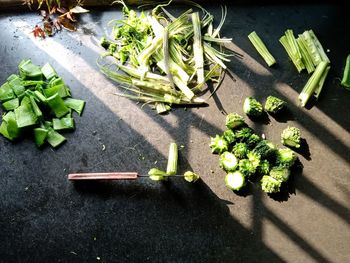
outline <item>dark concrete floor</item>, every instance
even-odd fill
[[[30,33],[33,27],[41,18],[33,14],[0,13],[0,82],[4,82],[8,75],[17,71],[17,64],[24,58],[30,58],[39,65],[49,61],[70,86],[74,97],[86,100],[87,104],[82,118],[76,117],[76,131],[67,135],[68,142],[56,151],[48,148],[39,151],[30,139],[14,144],[0,137],[0,262],[264,262],[350,262],[349,200],[350,93],[339,85],[350,41],[349,33],[350,19],[344,7],[328,5],[283,5],[250,6],[228,5],[228,16],[221,35],[234,38],[232,48],[245,56],[242,60],[234,58],[228,65],[236,80],[226,77],[215,98],[208,100],[209,108],[176,109],[166,116],[159,116],[147,106],[143,107],[129,100],[111,95],[117,88],[100,74],[95,62],[101,49],[94,43],[107,32],[106,22],[121,15],[118,10],[94,11],[81,17],[79,30],[75,33],[62,32],[53,38],[42,40],[34,39]],[[224,130],[224,116],[219,112],[222,106],[226,111],[242,113],[241,105],[245,96],[252,95],[263,101],[270,94],[280,96],[288,102],[290,114],[280,121],[270,117],[269,124],[247,121],[249,125],[280,146],[279,135],[288,124],[299,127],[305,140],[304,148],[298,155],[304,169],[295,172],[289,195],[271,198],[253,186],[245,196],[235,195],[224,186],[224,174],[218,166],[218,158],[208,149],[209,137]],[[299,33],[312,28],[329,54],[332,67],[323,91],[316,105],[308,109],[297,107],[297,97],[308,77],[306,73],[298,74],[277,40],[288,27]],[[97,183],[74,185],[66,180],[67,173],[82,171],[137,171],[144,174],[156,162],[160,167],[165,166],[168,146],[172,140],[186,147],[180,151],[180,171],[191,169],[202,176],[202,181],[195,185],[189,185],[175,178],[164,184],[142,179],[132,182]],[[246,37],[253,29],[261,35],[278,61],[277,67],[267,68]],[[220,18],[220,7],[208,8]]]

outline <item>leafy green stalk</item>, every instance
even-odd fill
[[[290,29],[285,31],[285,35],[282,36],[279,40],[285,49],[288,55],[297,69],[299,73],[305,68],[305,65],[303,64],[302,57],[300,52],[295,38],[292,29],[291,31]]]
[[[262,57],[265,61],[269,67],[270,67],[277,62],[276,61],[269,51],[266,46],[261,39],[257,34],[255,31],[252,31],[248,36],[249,39],[258,52]]]
[[[178,148],[176,143],[171,143],[169,147],[168,161],[167,165],[166,174],[169,175],[176,175],[177,171],[178,155]]]

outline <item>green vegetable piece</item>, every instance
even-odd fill
[[[258,143],[262,140],[261,137],[256,134],[251,134],[247,140],[246,141],[247,147],[250,149],[254,148]]]
[[[233,153],[227,152],[225,152],[220,155],[220,167],[224,169],[226,171],[231,171],[235,170],[238,165],[238,160]]]
[[[29,80],[42,80],[43,76],[40,67],[37,66],[32,63],[30,59],[26,60],[22,60],[19,65],[20,76],[24,79]]]
[[[280,192],[281,182],[277,180],[270,176],[266,175],[264,175],[260,181],[262,190],[267,193],[275,193]]]
[[[253,133],[253,130],[251,128],[247,127],[244,127],[240,129],[235,132],[236,139],[240,141],[241,142],[247,142]]]
[[[285,107],[286,103],[286,102],[276,97],[272,96],[268,96],[266,101],[265,104],[265,110],[270,113],[275,114],[276,114],[282,110]]]
[[[178,155],[178,149],[177,144],[173,142],[174,143],[170,143],[168,156],[168,160],[166,172],[167,175],[176,175],[177,171]]]
[[[35,89],[34,94],[39,101],[45,104],[46,104],[47,100],[47,99],[43,94],[36,90]]]
[[[247,157],[248,159],[252,164],[255,169],[260,165],[261,159],[261,155],[254,151],[250,151],[247,153]]]
[[[276,61],[275,59],[268,50],[267,48],[261,39],[257,34],[255,31],[252,31],[248,36],[249,39],[258,52],[265,61],[269,67],[270,67],[277,62]]]
[[[48,97],[52,96],[57,93],[58,93],[61,98],[63,98],[71,96],[69,88],[63,84],[60,84],[46,89],[44,89],[44,93],[46,97]]]
[[[243,159],[239,161],[239,170],[244,176],[248,178],[252,176],[256,171],[256,169],[253,164],[252,162],[247,159]]]
[[[3,121],[0,126],[0,134],[1,134],[6,138],[10,140],[14,140],[13,139],[9,134],[7,128],[7,123]]]
[[[239,171],[234,171],[236,172],[228,173],[225,177],[225,183],[228,188],[234,191],[238,191],[242,189],[245,186],[246,182],[244,175]]]
[[[212,136],[211,138],[210,147],[212,151],[212,153],[216,153],[220,154],[228,150],[228,145],[227,141],[221,136],[217,135],[213,138]]]
[[[11,74],[7,79],[7,82],[11,82],[12,80],[20,78],[19,77],[19,76],[15,74]]]
[[[35,114],[37,118],[41,118],[43,116],[42,112],[36,102],[34,98],[34,96],[29,96],[30,101],[32,106],[33,111]]]
[[[344,69],[343,76],[341,81],[341,85],[342,85],[347,88],[350,89],[350,54],[349,54],[346,59],[346,64]]]
[[[148,173],[150,179],[156,181],[160,181],[165,180],[169,177],[168,176],[165,171],[163,171],[157,168],[152,168]]]
[[[56,72],[53,68],[49,63],[46,63],[41,69],[41,71],[44,76],[47,80],[49,80],[55,77],[59,77],[58,76]]]
[[[226,124],[225,122],[226,127],[230,129],[234,129],[239,127],[245,124],[244,119],[243,117],[236,113],[231,113],[226,116]]]
[[[296,154],[291,149],[287,148],[282,148],[284,149],[278,149],[277,154],[276,163],[278,166],[285,167],[289,168],[293,166],[297,158]]]
[[[0,129],[0,133],[6,138],[12,141],[20,136],[21,132],[17,125],[15,113],[11,111],[9,112],[3,116],[3,121],[1,124]]]
[[[64,101],[65,105],[70,108],[77,112],[80,116],[81,115],[85,105],[85,101],[71,98],[66,98]]]
[[[269,161],[265,160],[262,160],[257,168],[257,172],[261,175],[268,175],[270,171],[270,165]]]
[[[277,148],[272,142],[265,140],[261,140],[263,141],[259,142],[253,150],[254,152],[258,153],[261,157],[263,159],[267,159],[272,157],[276,154]]]
[[[15,95],[11,87],[8,82],[5,82],[0,88],[0,101],[3,102],[10,100],[15,98]]]
[[[52,78],[49,82],[48,85],[49,88],[52,87],[59,85],[65,85],[65,84],[62,78],[60,77],[56,77]]]
[[[263,113],[263,108],[262,104],[252,97],[247,97],[244,102],[243,106],[243,110],[246,115],[253,117],[260,117]]]
[[[105,38],[107,37],[101,37],[100,42],[100,44],[103,48],[108,49],[111,44],[111,43],[110,41]]]
[[[40,147],[44,144],[45,140],[46,139],[48,134],[48,130],[43,128],[35,128],[34,131],[34,139],[37,146]]]
[[[53,122],[53,129],[56,130],[71,130],[75,129],[74,119],[69,117],[64,117],[60,119],[54,118],[52,122]]]
[[[295,127],[288,127],[282,131],[281,136],[281,142],[283,145],[296,148],[300,148],[301,138],[301,133],[299,129]]]
[[[19,97],[25,92],[25,88],[22,84],[22,82],[20,78],[16,75],[11,75],[14,76],[8,79],[8,83],[11,87],[17,97]]]
[[[19,100],[18,98],[14,98],[14,99],[9,100],[5,102],[2,104],[3,108],[7,111],[10,111],[16,109],[18,106],[19,108]]]
[[[300,52],[299,47],[296,40],[294,36],[293,30],[289,29],[285,31],[285,35],[282,36],[279,40],[285,49],[288,55],[292,61],[296,68],[299,73],[305,68],[305,64],[304,66],[302,59],[302,56]]]
[[[49,128],[48,131],[46,139],[49,144],[53,147],[55,148],[57,147],[66,141],[66,138],[59,133],[54,130],[55,129]]]
[[[246,158],[246,157],[248,150],[247,145],[244,143],[236,143],[234,146],[232,151],[237,158],[242,159]]]
[[[26,97],[22,99],[21,105],[14,110],[18,127],[20,128],[24,127],[31,126],[37,123],[37,116],[33,110],[31,102],[29,98],[27,97]]]
[[[56,93],[56,94],[48,98],[47,97],[47,102],[50,107],[54,113],[57,118],[60,118],[70,112],[70,110],[65,104],[61,97]]]
[[[196,182],[200,177],[200,176],[195,173],[191,171],[186,171],[184,174],[184,178],[187,182],[192,183]]]
[[[228,144],[232,144],[234,143],[236,138],[235,137],[235,133],[230,129],[226,130],[223,134],[223,138],[227,141]]]
[[[270,171],[270,177],[272,177],[277,180],[281,182],[287,182],[290,176],[290,172],[289,168],[285,167],[273,167]]]

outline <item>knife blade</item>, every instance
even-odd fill
[[[139,175],[138,173],[134,172],[103,172],[99,173],[76,173],[68,174],[68,180],[72,181],[85,180],[135,180],[139,178],[145,177],[149,177],[149,175]],[[171,175],[167,177],[183,177],[183,175]]]

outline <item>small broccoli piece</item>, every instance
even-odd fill
[[[275,114],[282,110],[286,105],[286,102],[281,99],[278,98],[273,96],[268,96],[266,101],[265,104],[265,110],[270,113]]]
[[[255,117],[260,117],[263,113],[263,108],[262,104],[252,97],[247,97],[244,102],[243,106],[243,110],[248,116]]]
[[[216,153],[220,154],[228,150],[228,144],[226,140],[222,137],[218,135],[217,135],[213,138],[212,136],[211,138],[210,147],[212,151],[212,153]]]
[[[254,152],[259,153],[262,159],[266,159],[271,157],[276,153],[277,149],[275,145],[271,142],[266,140],[263,140],[259,142],[253,150]]]
[[[245,179],[244,175],[239,171],[234,171],[236,172],[228,173],[225,178],[225,183],[228,188],[232,190],[237,191],[243,188],[246,182]]]
[[[282,182],[286,182],[289,178],[290,174],[290,172],[289,168],[285,167],[273,167],[270,171],[269,175],[275,179]]]
[[[301,133],[299,129],[295,127],[288,127],[282,131],[281,136],[281,141],[283,145],[292,147],[296,148],[300,148],[301,137]]]
[[[224,139],[229,143],[227,144],[232,144],[234,143],[236,138],[235,139],[235,134],[231,129],[227,129],[229,130],[226,130],[223,134]]]
[[[262,160],[257,168],[257,172],[261,175],[268,175],[270,171],[270,165],[269,161],[265,160]]]
[[[236,143],[233,148],[232,151],[237,158],[242,159],[246,158],[246,155],[248,151],[247,145],[244,143]]]
[[[152,168],[148,173],[150,179],[156,181],[158,181],[167,180],[168,176],[165,171],[163,171],[157,168]]]
[[[238,165],[238,161],[234,154],[229,152],[225,152],[221,154],[220,159],[220,167],[227,171],[231,171],[235,170],[235,169]]]
[[[297,158],[296,154],[291,149],[287,148],[282,148],[284,149],[278,149],[277,153],[276,164],[279,166],[281,166],[289,168],[293,166]]]
[[[259,166],[261,161],[261,157],[258,153],[253,151],[249,151],[247,154],[247,156],[248,160],[252,163],[255,169]]]
[[[251,149],[255,147],[262,139],[256,134],[251,134],[249,138],[247,139],[246,143],[248,147],[249,148]]]
[[[193,183],[197,181],[200,177],[195,173],[191,171],[186,171],[184,174],[184,179],[188,182]]]
[[[226,116],[226,127],[230,129],[234,129],[239,127],[245,124],[244,119],[244,118],[238,114],[236,113],[231,113]]]
[[[281,183],[281,182],[271,177],[271,176],[266,175],[262,177],[261,182],[260,180],[262,190],[267,193],[276,193],[280,191]]]
[[[235,132],[236,139],[242,142],[244,142],[248,141],[248,140],[253,133],[252,129],[248,127],[244,127],[240,129]]]
[[[256,170],[252,162],[247,159],[243,159],[239,161],[239,171],[243,173],[245,177],[249,178],[251,176],[255,173]]]

